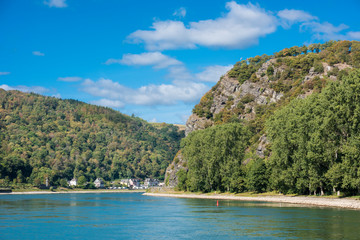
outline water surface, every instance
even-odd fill
[[[85,194],[76,193],[72,194],[18,195],[0,195],[0,239],[145,239],[282,239],[360,239],[360,211],[333,208],[303,207],[281,203],[249,202],[219,200],[219,207],[216,206],[216,200],[200,199],[184,199],[144,196],[140,193],[93,193]]]

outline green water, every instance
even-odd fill
[[[216,200],[190,199],[180,199],[144,196],[140,193],[101,193],[81,194],[76,194],[20,195],[0,195],[0,239],[163,239],[360,239],[360,211],[331,208],[301,207],[294,205],[275,203],[232,201],[219,201],[219,207],[216,206]]]

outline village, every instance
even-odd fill
[[[136,190],[147,189],[151,187],[163,187],[165,182],[161,182],[157,179],[147,178],[143,181],[140,179],[122,179],[118,181],[114,181],[107,183],[102,179],[101,178],[97,178],[92,184],[96,187],[94,188],[109,189],[123,189]],[[74,178],[69,181],[68,182],[69,187],[75,187],[73,188],[79,187],[78,178]],[[85,183],[88,184],[90,183]]]

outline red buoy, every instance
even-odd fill
[[[219,203],[217,199],[217,206],[219,206]]]

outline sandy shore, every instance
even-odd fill
[[[222,195],[215,194],[211,195],[205,194],[177,194],[155,193],[145,193],[144,195],[150,196],[163,197],[188,198],[208,199],[223,200],[229,200],[250,201],[273,202],[284,203],[297,204],[318,206],[327,207],[344,208],[355,209],[360,210],[360,201],[355,199],[343,198],[342,199],[338,198],[315,197],[297,196],[261,196],[251,197],[246,196]]]
[[[88,190],[81,191],[83,190],[79,191],[38,191],[20,192],[2,193],[0,193],[0,197],[2,195],[20,195],[35,194],[33,195],[40,194],[65,194],[84,193],[128,193],[141,192],[145,192],[142,190],[92,190],[94,191]]]

